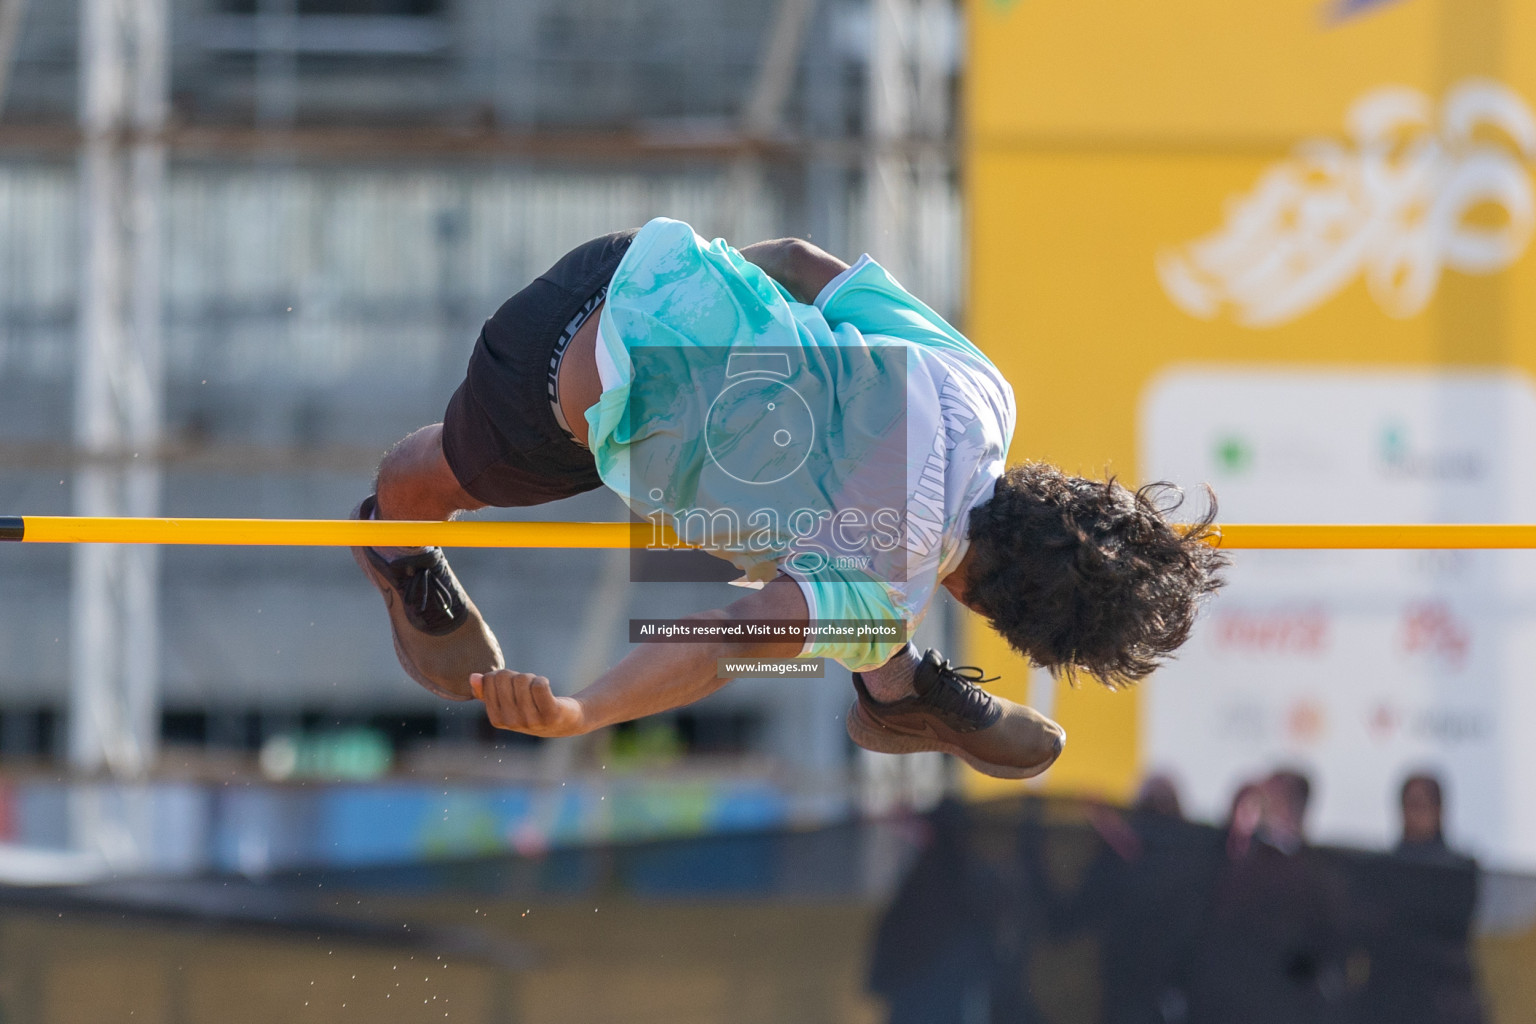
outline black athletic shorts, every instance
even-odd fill
[[[551,405],[549,379],[563,331],[612,277],[636,232],[632,230],[607,235],[577,247],[531,284],[505,302],[485,324],[470,357],[466,378],[451,398],[444,416],[442,446],[448,464],[464,490],[481,502],[500,507],[537,505],[598,488],[601,484],[591,452],[574,441],[557,420]]]

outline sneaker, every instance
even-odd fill
[[[473,673],[488,673],[504,667],[503,655],[496,639],[457,580],[439,547],[427,547],[419,554],[386,560],[371,547],[356,547],[351,550],[356,561],[383,596],[390,618],[395,649],[401,666],[413,680],[440,697],[461,702],[473,699],[468,677]],[[352,519],[372,519],[377,499],[370,495],[353,512]]]
[[[988,694],[976,684],[987,681],[979,668],[951,666],[936,650],[928,649],[912,681],[917,695],[886,703],[873,700],[858,672],[852,675],[858,698],[846,716],[847,732],[854,742],[863,748],[884,753],[939,751],[955,755],[982,773],[998,778],[1025,779],[1042,773],[1060,756],[1066,736],[1060,726],[1031,708]]]

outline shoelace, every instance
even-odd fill
[[[395,568],[396,577],[405,576],[401,590],[404,602],[414,607],[424,624],[431,629],[451,624],[456,619],[455,596],[453,589],[438,571],[435,564],[423,566],[418,565]]]
[[[953,666],[946,660],[940,668],[937,685],[927,693],[926,699],[941,709],[968,721],[983,719],[989,715],[993,707],[992,696],[980,688],[982,684],[995,681],[1001,677],[986,677],[983,670],[976,666]]]

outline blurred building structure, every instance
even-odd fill
[[[440,417],[484,317],[577,242],[663,214],[739,242],[797,233],[849,258],[867,249],[941,312],[959,316],[960,211],[952,149],[958,15],[933,0],[571,3],[548,0],[169,0],[165,127],[128,118],[98,132],[81,18],[94,4],[122,15],[138,5],[103,1],[12,3],[0,15],[20,13],[0,120],[0,489],[6,509],[35,515],[89,511],[90,481],[133,469],[152,474],[162,515],[341,517],[366,493],[376,459],[401,434]],[[395,664],[378,601],[342,550],[181,548],[159,552],[157,620],[113,620],[128,636],[154,635],[152,727],[140,755],[106,756],[116,739],[73,732],[75,764],[137,770],[153,762],[154,743],[251,749],[277,732],[367,722],[399,737],[476,738],[479,707],[446,706],[408,682]],[[596,552],[459,551],[454,564],[500,634],[511,664],[545,673],[568,690],[624,652],[624,620],[638,607],[682,615],[730,596],[692,585],[632,585]],[[85,198],[95,139],[164,148],[157,261],[119,248],[131,281],[160,280],[160,350],[148,386],[156,413],[149,434],[85,423],[82,329],[102,295],[85,284],[104,212]],[[0,585],[17,598],[0,631],[0,756],[64,756],[75,688],[113,661],[77,608],[71,633],[71,551],[29,546],[3,552]],[[841,720],[849,689],[834,679],[801,683],[743,680],[676,718],[683,747],[762,758],[793,776],[832,784],[851,762]],[[608,519],[625,515],[617,498],[604,492],[526,512],[526,518]],[[144,584],[156,571],[120,563],[117,577]]]

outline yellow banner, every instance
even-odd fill
[[[966,172],[970,239],[968,333],[1014,383],[1020,414],[1011,460],[1044,459],[1076,472],[1138,481],[1149,388],[1185,367],[1306,368],[1307,372],[1345,374],[1362,367],[1536,370],[1536,266],[1529,254],[1536,215],[1530,178],[1536,135],[1536,0],[1276,0],[1266,3],[1190,0],[1141,5],[1095,0],[972,0],[969,6]],[[1142,770],[1140,694],[1044,685],[995,635],[976,622],[966,658],[1005,676],[1004,695],[1048,703],[1069,734],[1068,752],[1045,780],[1049,787],[1126,797]]]

